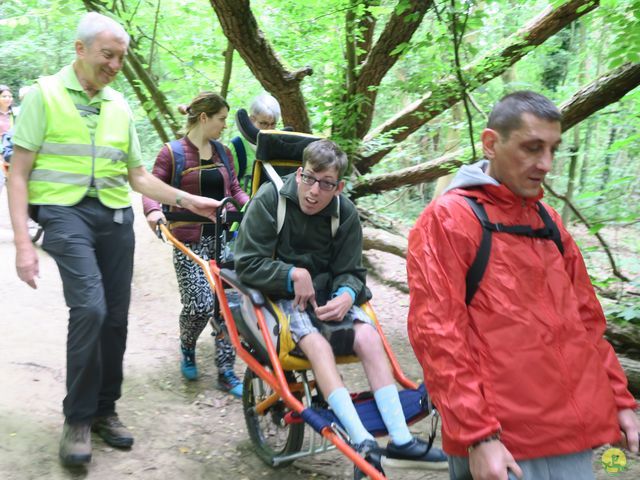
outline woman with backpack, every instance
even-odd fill
[[[0,85],[0,139],[13,127],[15,120],[16,113],[13,108],[13,96],[10,89],[7,85]],[[4,185],[7,168],[3,154],[4,147],[0,146],[0,193]]]
[[[202,92],[187,106],[181,106],[180,111],[187,116],[186,136],[164,145],[156,158],[152,174],[168,184],[177,185],[185,191],[217,199],[232,197],[243,206],[250,198],[240,187],[233,165],[233,158],[229,149],[216,142],[225,127],[230,105],[219,95],[211,92]],[[187,380],[195,380],[198,376],[195,353],[197,340],[208,322],[212,319],[214,308],[214,295],[209,284],[200,267],[175,247],[173,259],[181,297],[182,309],[179,319],[181,348],[181,372]],[[181,223],[176,222],[172,227],[172,234],[206,262],[214,257],[215,241],[215,224]],[[234,372],[235,352],[222,330],[215,333],[216,362],[219,388],[238,397],[242,397],[242,384]],[[143,208],[148,223],[154,232],[158,221],[164,219],[162,206],[149,198],[143,196]]]

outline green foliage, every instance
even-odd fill
[[[638,47],[640,44],[640,0],[623,1],[613,0],[602,0],[600,10],[607,20],[607,28],[611,39],[609,61],[609,66],[612,68],[619,66],[626,62],[640,62],[640,51]]]
[[[630,295],[627,300],[612,304],[605,308],[605,314],[608,319],[620,323],[629,323],[640,326],[640,299],[634,299]]]
[[[83,11],[80,5],[73,5],[61,0],[45,0],[38,2],[16,1],[0,3],[0,43],[2,50],[0,57],[0,81],[7,84],[16,90],[21,86],[30,84],[41,75],[54,72],[73,59],[73,44],[68,42],[67,32],[75,32],[78,15]]]
[[[368,100],[365,95],[347,95],[347,74],[359,75],[359,69],[348,73],[345,58],[347,33],[361,40],[364,31],[347,31],[345,16],[350,11],[358,19],[367,11],[375,18],[374,43],[392,15],[401,15],[411,4],[406,0],[379,0],[371,3],[358,0],[251,0],[251,7],[262,33],[285,66],[292,71],[310,65],[314,73],[300,83],[315,134],[336,135],[339,142],[351,151],[359,145],[354,135],[359,115]],[[486,124],[486,115],[501,95],[519,89],[532,89],[545,94],[560,105],[586,84],[616,65],[640,59],[640,0],[601,0],[599,7],[540,46],[525,48],[525,57],[498,78],[469,85],[473,101],[473,129],[477,138]],[[121,0],[121,18],[137,40],[137,50],[148,62],[151,75],[172,106],[187,102],[202,90],[220,90],[227,42],[209,2],[198,0],[161,3],[155,40],[153,36],[157,0],[133,1]],[[598,232],[607,236],[612,225],[619,226],[640,218],[640,192],[637,179],[640,174],[640,93],[637,89],[615,104],[601,111],[578,126],[580,142],[575,204]],[[6,0],[0,4],[0,81],[16,88],[44,74],[53,72],[73,59],[73,41],[78,17],[85,11],[80,0]],[[450,80],[454,78],[452,37],[446,14],[438,17],[432,7],[410,41],[395,45],[391,53],[399,59],[377,88],[377,96],[372,125],[374,129],[436,88],[448,85],[448,94],[461,88]],[[505,41],[546,8],[563,4],[566,0],[532,0],[524,7],[514,0],[456,0],[455,10],[469,13],[460,50],[463,73],[469,78],[471,69],[480,76],[500,66],[501,60],[481,63],[477,60],[501,48]],[[374,168],[373,173],[384,174],[434,159],[454,150],[469,147],[466,118],[453,108],[421,127]],[[434,186],[428,183],[358,200],[364,206],[391,215],[410,226],[431,197]],[[233,110],[223,142],[237,134],[233,121],[234,109],[248,106],[254,96],[264,90],[236,52],[227,99]],[[134,111],[146,158],[152,163],[160,143],[142,107],[138,102],[129,84],[120,76],[115,86],[126,94]],[[564,134],[564,145],[556,157],[557,168],[547,178],[563,194],[568,186],[569,148],[573,143],[573,130]],[[369,144],[369,153],[384,148],[391,140],[389,135]],[[438,0],[434,4],[440,13],[449,8],[450,1]],[[586,251],[589,263],[601,254],[601,248],[594,245],[595,252]],[[442,105],[443,97],[430,96],[430,106]],[[635,267],[621,259],[622,268],[636,273]],[[640,245],[625,245],[632,252],[640,252]],[[546,197],[558,210],[562,202]],[[584,42],[578,29],[584,27]],[[623,242],[616,238],[615,248]]]

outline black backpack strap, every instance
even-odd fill
[[[541,202],[538,201],[537,204],[538,208],[538,212],[547,230],[550,234],[550,239],[553,240],[561,254],[564,255],[564,247],[561,240],[561,236],[557,225],[552,219],[548,212],[544,207]]]
[[[506,233],[536,238],[541,238],[553,240],[561,254],[564,255],[564,249],[558,227],[540,201],[537,202],[538,212],[544,224],[544,228],[534,229],[529,225],[504,225],[500,223],[491,223],[483,205],[479,203],[475,197],[463,196],[480,222],[482,229],[482,238],[475,258],[466,276],[466,290],[465,303],[469,305],[478,288],[487,266],[490,254],[493,232]]]
[[[167,143],[166,144],[172,159],[172,168],[171,185],[175,188],[180,188],[182,173],[184,171],[185,159],[183,146],[180,140],[173,140]],[[165,214],[169,213],[171,209],[170,205],[163,204],[162,209]]]
[[[226,168],[228,172],[229,176],[229,181],[233,180],[232,179],[232,170],[230,166],[229,159],[226,153],[223,145],[219,142],[210,139],[211,144],[215,149],[219,157]]]
[[[184,170],[185,164],[185,160],[184,149],[182,143],[178,140],[173,140],[167,144],[173,159],[173,170],[172,174],[171,185],[176,188],[180,188],[182,174]]]
[[[232,144],[236,153],[236,157],[238,164],[237,178],[240,179],[245,175],[247,166],[247,155],[246,150],[244,144],[242,140],[238,135],[231,140]]]
[[[476,256],[467,273],[466,278],[466,287],[465,304],[469,305],[478,288],[487,266],[491,248],[492,238],[492,230],[489,226],[494,225],[489,222],[486,211],[483,205],[477,202],[476,198],[464,196],[464,198],[467,202],[478,219],[482,227],[482,236]]]

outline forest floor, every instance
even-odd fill
[[[0,325],[0,479],[87,479],[106,480],[135,479],[185,479],[290,480],[304,478],[351,479],[352,467],[342,455],[332,452],[297,461],[291,466],[276,470],[264,465],[253,452],[245,426],[241,401],[214,389],[213,343],[208,328],[199,340],[198,351],[201,376],[197,382],[184,382],[179,371],[177,315],[179,304],[176,281],[171,261],[171,248],[153,236],[139,211],[139,197],[135,197],[137,243],[123,393],[117,407],[121,418],[135,433],[135,444],[130,451],[113,450],[93,435],[93,461],[85,471],[69,471],[60,466],[57,455],[62,422],[61,405],[65,390],[65,351],[67,315],[56,265],[40,250],[40,277],[36,291],[17,280],[14,267],[14,250],[4,191],[0,200],[0,281],[3,286]],[[407,295],[371,279],[370,285],[374,295],[373,305],[400,362],[410,378],[419,379],[422,373],[406,338]],[[387,469],[389,479],[422,480],[446,480],[448,473]],[[400,279],[404,277],[404,264],[395,257],[378,253],[369,255],[371,262]],[[347,384],[355,389],[364,388],[361,368],[356,365],[341,369]],[[640,479],[640,458],[627,456],[629,470],[615,476],[621,479]],[[597,479],[611,478],[600,464],[603,448],[593,456]],[[425,437],[430,423],[423,421],[411,428],[413,432]],[[236,372],[241,373],[245,367],[239,362]]]

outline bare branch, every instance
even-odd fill
[[[157,4],[154,19],[153,31],[151,44],[150,49],[148,65],[147,67],[149,72],[151,72],[153,62],[154,58],[156,44],[157,32],[159,20],[159,15],[161,4],[161,0],[157,0]]]
[[[462,91],[456,79],[451,76],[433,82],[427,93],[364,137],[364,144],[359,157],[355,159],[355,164],[359,171],[366,173],[399,143],[427,122],[448,109],[462,99]],[[554,10],[548,9],[519,32],[509,38],[501,48],[484,56],[464,69],[465,78],[470,91],[485,83],[499,75],[529,52],[576,19],[596,8],[599,4],[599,0],[571,0]],[[369,153],[379,138],[390,139],[387,146]]]
[[[137,27],[138,32],[140,38],[145,38],[155,43],[157,47],[162,49],[177,60],[183,67],[191,70],[198,75],[205,79],[207,83],[212,84],[217,84],[217,82],[206,75],[199,70],[195,68],[183,59],[176,53],[172,50],[148,35],[139,27]]]
[[[226,98],[227,96],[232,70],[234,48],[232,43],[229,41],[227,44],[227,48],[224,55],[225,61],[223,77],[220,93],[223,98]]]
[[[563,116],[562,127],[566,130],[608,105],[617,101],[640,84],[640,63],[633,64],[629,63],[608,72],[577,92],[571,99],[560,107]],[[369,175],[358,178],[350,192],[352,198],[378,193],[400,187],[418,184],[431,181],[450,172],[462,165],[471,161],[470,149],[466,148],[452,152],[433,160],[387,174]],[[480,143],[476,145],[477,149],[481,147]]]
[[[251,9],[249,0],[210,0],[225,35],[243,59],[255,77],[280,103],[282,109],[283,123],[291,126],[298,131],[310,132],[310,122],[304,99],[300,87],[300,83],[304,77],[312,72],[311,68],[290,72],[286,70],[262,32],[259,28],[255,17]]]
[[[591,229],[592,227],[590,223],[586,218],[568,198],[564,195],[559,194],[546,182],[544,182],[545,189],[555,197],[562,200],[571,210],[574,214],[587,228]],[[602,246],[607,256],[612,269],[612,273],[621,280],[629,282],[629,278],[622,274],[618,268],[612,254],[608,244],[600,233],[601,232],[595,232],[595,236]]]
[[[399,1],[384,29],[361,65],[356,81],[355,92],[363,97],[361,105],[361,115],[358,119],[356,130],[356,137],[361,140],[370,128],[377,95],[377,88],[370,88],[379,86],[383,78],[401,56],[402,51],[401,47],[410,41],[413,35],[421,23],[426,13],[432,4],[432,0],[404,0]]]

